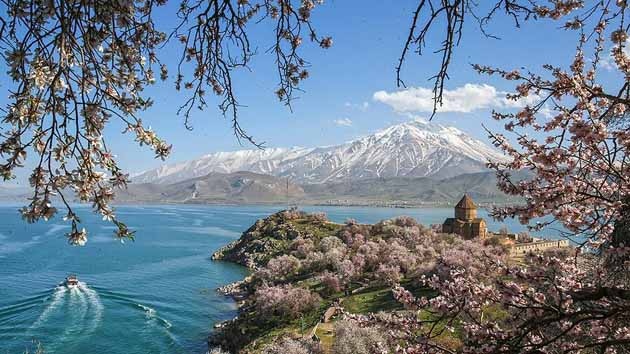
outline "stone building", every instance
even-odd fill
[[[487,235],[487,226],[485,220],[477,217],[477,208],[472,199],[466,194],[465,194],[455,207],[455,217],[446,219],[442,226],[442,232],[447,233],[453,233],[461,236],[466,239],[481,238],[485,238]]]
[[[516,243],[511,247],[510,252],[513,256],[522,255],[532,252],[541,252],[550,249],[554,249],[565,248],[570,246],[568,240],[536,240],[536,241],[524,243]]]

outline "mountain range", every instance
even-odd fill
[[[496,180],[493,172],[483,172],[459,175],[454,177],[438,180],[427,177],[395,177],[362,179],[350,182],[334,182],[298,185],[285,178],[249,172],[236,172],[234,173],[212,173],[205,176],[170,184],[130,184],[126,190],[117,193],[116,201],[122,203],[201,203],[206,204],[229,203],[277,203],[300,204],[365,205],[444,205],[456,202],[465,193],[469,194],[475,201],[483,203],[502,203],[516,200],[499,191],[496,186]]]
[[[117,193],[116,202],[129,202],[152,203],[160,202],[177,203],[265,203],[274,203],[287,201],[287,196],[293,199],[304,197],[304,189],[284,179],[269,175],[259,174],[243,171],[228,174],[220,173],[212,173],[205,176],[169,184],[144,183],[140,184],[129,184],[127,189]]]
[[[211,173],[229,173],[244,171],[289,178],[293,182],[300,184],[316,184],[377,178],[404,177],[430,177],[436,179],[448,178],[463,174],[487,171],[486,164],[488,160],[500,160],[505,158],[491,147],[456,128],[416,120],[395,125],[371,135],[338,145],[324,147],[304,148],[271,148],[263,150],[244,150],[229,152],[215,152],[190,161],[174,164],[167,164],[158,168],[132,175],[132,182],[137,183],[146,183],[169,184],[205,176]]]
[[[271,148],[263,150],[244,150],[229,152],[215,152],[187,162],[164,165],[158,168],[133,175],[127,190],[117,192],[116,202],[124,203],[258,203],[343,204],[374,205],[388,205],[449,204],[466,192],[479,202],[504,202],[511,199],[497,189],[494,174],[485,167],[488,160],[501,160],[505,157],[484,143],[471,137],[457,128],[419,121],[411,121],[390,127],[371,135],[338,145],[312,148]],[[7,193],[13,199],[18,198],[17,189],[9,192],[0,190],[0,197]]]

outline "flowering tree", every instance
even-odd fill
[[[619,223],[630,192],[628,150],[630,146],[629,122],[626,113],[630,98],[629,80],[630,66],[625,18],[628,11],[628,1],[603,1],[563,0],[547,1],[505,0],[482,3],[464,0],[419,1],[401,61],[405,58],[408,50],[415,45],[420,54],[434,23],[441,21],[446,22],[446,38],[442,45],[443,58],[439,73],[435,77],[435,108],[441,104],[441,93],[450,65],[451,58],[464,30],[463,22],[468,18],[476,20],[484,34],[486,27],[494,18],[503,14],[514,20],[516,27],[524,20],[555,21],[563,29],[576,31],[576,53],[571,53],[567,68],[544,65],[544,74],[474,65],[474,69],[483,74],[496,75],[516,83],[515,93],[507,97],[514,100],[525,99],[532,103],[515,113],[493,112],[494,118],[505,121],[505,130],[514,134],[516,145],[503,133],[489,132],[494,143],[510,157],[510,161],[490,164],[496,169],[500,188],[507,193],[524,197],[527,203],[520,206],[496,209],[493,215],[499,218],[518,217],[524,223],[543,216],[551,215],[575,236],[585,236],[590,246],[613,242],[612,237],[615,225]],[[606,83],[597,79],[602,66],[616,70],[619,78]],[[535,177],[524,181],[513,181],[510,172],[524,169],[535,171]]]
[[[256,276],[267,281],[281,280],[285,280],[291,276],[297,273],[302,264],[299,259],[293,256],[289,255],[282,255],[272,259],[268,262],[264,268],[256,272]]]
[[[335,354],[383,354],[390,353],[386,340],[382,333],[376,328],[369,327],[365,328],[361,327],[354,322],[341,320],[335,325],[335,340],[333,349]]]
[[[321,299],[318,295],[313,293],[306,289],[287,284],[286,285],[270,286],[264,285],[258,288],[254,294],[255,308],[259,311],[261,316],[279,316],[284,319],[292,319],[315,308],[319,305]]]
[[[275,343],[273,343],[265,347],[262,351],[263,354],[283,354],[287,353],[298,354],[318,354],[323,353],[318,343],[310,340],[300,339],[295,339],[288,337],[284,337],[279,340]]]
[[[324,271],[319,277],[320,281],[324,287],[324,291],[328,294],[332,294],[341,291],[342,287],[342,282],[339,276],[329,271]]]
[[[462,255],[442,255],[438,267],[440,271],[424,281],[440,294],[433,299],[419,298],[400,287],[394,289],[400,302],[429,316],[419,317],[414,311],[410,317],[384,319],[395,335],[401,335],[411,344],[400,352],[571,353],[627,353],[629,347],[630,283],[626,274],[630,264],[628,215],[630,196],[629,169],[630,129],[627,111],[630,100],[630,58],[627,48],[628,1],[588,1],[572,0],[538,1],[502,0],[485,3],[462,0],[431,1],[419,1],[403,56],[413,44],[421,48],[433,23],[446,22],[446,38],[442,44],[442,64],[435,78],[435,108],[441,104],[441,93],[453,53],[464,30],[463,22],[468,18],[477,20],[482,30],[494,17],[505,14],[518,24],[521,20],[555,21],[564,29],[576,32],[576,52],[571,54],[566,68],[546,65],[541,73],[473,65],[479,73],[499,76],[515,83],[515,92],[509,99],[533,102],[516,112],[493,112],[494,118],[505,122],[505,133],[488,131],[494,144],[510,157],[509,161],[490,163],[497,173],[499,187],[506,193],[523,197],[525,204],[495,209],[492,215],[499,219],[516,216],[525,225],[537,218],[551,216],[552,221],[539,223],[534,228],[540,228],[554,222],[560,223],[577,242],[591,253],[583,255],[548,255],[530,259],[523,265],[508,265],[491,255],[477,253],[473,267],[456,262]],[[447,330],[460,331],[463,345],[457,347],[441,345],[439,338]],[[603,65],[619,74],[614,80],[603,81],[599,78]],[[533,178],[515,181],[511,171],[532,170]]]
[[[103,134],[104,128],[117,119],[141,145],[148,145],[162,160],[169,155],[171,147],[142,122],[141,113],[153,104],[144,91],[147,86],[169,78],[169,69],[162,61],[160,48],[169,40],[178,40],[181,45],[181,56],[173,79],[176,89],[185,91],[189,97],[179,110],[189,128],[188,118],[193,108],[204,109],[207,105],[207,91],[218,96],[220,110],[231,117],[235,136],[259,145],[240,126],[237,117],[239,105],[232,84],[233,71],[248,66],[253,54],[247,31],[248,24],[263,20],[272,22],[274,42],[272,49],[276,59],[279,82],[276,93],[281,102],[290,106],[294,91],[308,75],[307,62],[299,55],[304,36],[325,49],[332,45],[330,37],[318,37],[311,23],[311,13],[320,1],[264,0],[181,0],[177,16],[177,28],[162,31],[153,16],[167,0],[123,1],[82,0],[76,1],[53,0],[47,1],[2,0],[0,10],[0,48],[6,70],[14,83],[9,89],[9,102],[2,112],[2,124],[0,132],[0,176],[9,181],[31,153],[36,164],[30,178],[33,194],[29,205],[21,210],[28,222],[51,218],[57,211],[52,198],[58,196],[65,207],[73,229],[68,235],[70,244],[85,244],[87,232],[79,229],[79,219],[69,204],[72,192],[79,201],[92,203],[94,210],[117,226],[116,238],[133,238],[133,233],[119,220],[109,204],[114,196],[114,189],[126,185],[129,176],[119,168]]]
[[[430,299],[416,297],[401,287],[396,287],[394,291],[396,298],[412,310],[420,310],[426,315],[418,317],[414,311],[405,316],[384,321],[393,333],[423,333],[404,337],[408,344],[402,352],[411,353],[440,352],[451,353],[459,350],[443,346],[438,339],[444,332],[459,329],[463,344],[459,351],[473,353],[627,353],[630,345],[630,290],[605,286],[607,279],[601,276],[593,277],[593,267],[568,261],[567,256],[543,255],[533,257],[527,261],[527,266],[508,266],[496,259],[485,255],[476,259],[484,268],[482,272],[446,262],[440,264],[449,273],[442,277],[436,274],[424,280],[426,284],[438,291],[439,295]]]

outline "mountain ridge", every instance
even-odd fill
[[[461,174],[487,171],[485,164],[489,160],[500,160],[504,158],[500,153],[456,128],[416,120],[388,127],[371,135],[337,145],[314,147],[271,148],[263,150],[242,150],[210,153],[196,159],[174,164],[168,164],[133,175],[131,180],[135,183],[148,183],[169,184],[207,175],[212,172],[229,173],[244,171],[290,178],[294,182],[302,184],[312,184],[362,179],[390,177],[420,177],[447,178]]]
[[[243,171],[228,174],[215,172],[208,175],[170,184],[132,183],[125,189],[116,191],[115,203],[126,204],[132,203],[151,204],[155,203],[192,204],[277,204],[322,205],[391,206],[424,206],[449,205],[466,193],[481,204],[507,203],[519,202],[518,198],[511,197],[498,190],[494,172],[481,172],[461,175],[440,180],[427,177],[394,177],[362,179],[354,181],[339,181],[316,184],[297,184],[285,178]],[[26,202],[29,195],[25,193],[7,194],[0,187],[0,201]],[[512,175],[516,180],[528,178],[527,171],[521,171]]]
[[[483,172],[460,175],[438,181],[427,177],[395,177],[372,179],[364,179],[351,182],[331,182],[316,184],[295,184],[285,178],[243,171],[228,174],[217,173],[171,184],[129,184],[128,189],[118,192],[115,200],[119,203],[190,203],[217,204],[285,204],[317,205],[321,204],[334,205],[353,205],[376,206],[394,205],[399,206],[438,205],[447,205],[460,198],[463,193],[467,193],[479,203],[495,203],[512,202],[517,200],[498,190],[493,172]]]
[[[170,184],[154,184],[150,183],[134,184],[129,184],[127,189],[117,193],[116,202],[136,202],[147,203],[158,202],[181,203],[204,203],[208,204],[227,203],[238,203],[242,204],[251,203],[274,203],[286,201],[288,195],[294,198],[303,196],[304,192],[302,188],[277,177],[245,171],[241,171],[227,174],[216,172],[211,173],[205,176],[195,178]]]

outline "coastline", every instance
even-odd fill
[[[216,202],[194,202],[190,201],[182,202],[172,202],[166,201],[157,203],[149,201],[146,202],[138,201],[128,202],[116,202],[112,204],[115,206],[162,206],[178,206],[182,205],[197,206],[201,205],[238,207],[247,206],[280,206],[285,207],[289,206],[328,207],[356,207],[379,208],[406,209],[452,208],[456,204],[443,202],[356,202],[338,203],[318,201],[304,201],[287,203],[286,201],[272,201],[252,202],[248,201],[240,202],[230,202],[226,201]],[[480,202],[476,204],[481,208],[488,210],[494,206],[501,206],[514,205],[519,203],[509,202]],[[87,203],[76,204],[78,205],[87,204]]]

